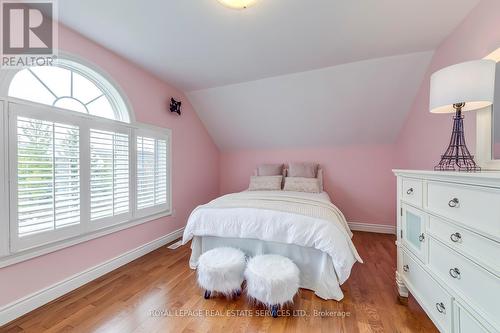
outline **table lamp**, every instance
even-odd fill
[[[446,152],[442,155],[439,164],[433,169],[445,171],[480,171],[480,167],[475,162],[466,145],[464,132],[463,119],[464,119],[463,112],[481,109],[493,105],[494,95],[496,61],[483,59],[458,64],[444,68],[436,72],[431,76],[430,89],[430,113],[454,113],[452,135]]]

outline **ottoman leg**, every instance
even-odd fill
[[[278,305],[273,305],[271,309],[271,313],[273,318],[277,318],[278,316]]]
[[[211,295],[211,291],[207,290],[205,290],[204,297],[205,299],[209,299]]]

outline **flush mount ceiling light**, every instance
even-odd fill
[[[218,0],[220,3],[227,7],[235,9],[245,9],[251,6],[257,2],[257,0]]]

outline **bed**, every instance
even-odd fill
[[[229,246],[241,249],[250,256],[269,253],[283,255],[294,261],[301,271],[301,288],[313,290],[317,296],[326,299],[342,300],[343,295],[340,285],[345,283],[355,262],[363,263],[351,240],[352,234],[343,215],[337,207],[333,205],[327,193],[310,193],[283,191],[245,191],[222,196],[205,205],[199,206],[191,214],[183,234],[183,245],[192,240],[191,247],[192,251],[189,264],[192,269],[196,269],[199,256],[210,249],[223,246]]]

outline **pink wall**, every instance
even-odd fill
[[[261,163],[283,163],[297,161],[312,161],[320,163],[324,170],[324,185],[332,200],[344,213],[348,221],[355,222],[395,225],[395,179],[390,169],[394,163],[393,145],[361,145],[359,146],[270,150],[250,150],[221,153],[220,182],[221,193],[228,193],[248,189],[249,178],[256,166]]]
[[[332,196],[333,201],[346,214],[347,221],[395,225],[395,179],[391,172],[391,168],[431,169],[439,161],[440,155],[445,150],[451,133],[452,115],[437,115],[428,113],[430,75],[436,70],[452,64],[474,59],[482,58],[500,46],[500,0],[483,0],[443,43],[436,52],[416,97],[411,111],[406,120],[395,145],[333,147],[321,149],[257,150],[247,151],[223,152],[221,158],[220,188],[222,193],[238,191],[247,187],[252,170],[257,164],[265,162],[316,161],[325,166],[326,189]],[[475,151],[475,113],[467,113],[465,117],[467,141],[471,150]]]
[[[494,143],[493,148],[493,158],[496,159],[500,159],[500,143]]]
[[[68,29],[61,27],[59,31],[60,48],[66,51],[79,56],[99,66],[117,82],[128,97],[135,112],[136,120],[172,129],[173,139],[173,207],[176,212],[175,216],[154,221],[52,253],[8,267],[0,269],[0,307],[22,297],[46,287],[66,278],[160,237],[184,226],[189,213],[196,205],[209,201],[218,195],[219,181],[219,152],[185,96],[178,90],[111,52]],[[183,113],[181,117],[170,114],[167,108],[171,95],[180,98],[183,103]]]
[[[397,168],[430,169],[438,162],[448,143],[451,132],[452,120],[452,114],[440,115],[429,113],[429,85],[430,75],[438,69],[460,62],[483,58],[500,46],[500,0],[482,0],[479,4],[444,42],[436,51],[417,95],[411,111],[401,131],[397,141],[396,154],[396,164]],[[465,114],[467,144],[471,150],[475,151],[475,114],[471,112]]]

